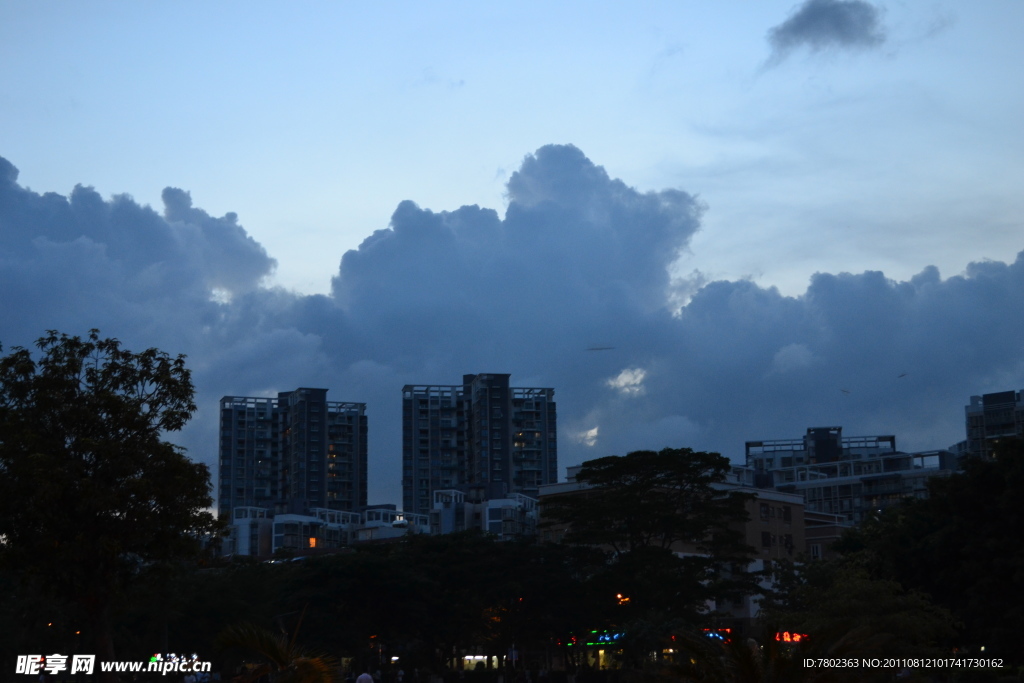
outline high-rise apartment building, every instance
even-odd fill
[[[432,509],[434,490],[482,488],[486,498],[500,498],[516,493],[537,497],[539,486],[557,481],[556,407],[553,389],[509,387],[509,374],[467,374],[460,385],[406,385],[403,390],[403,507],[406,512],[426,514]]]
[[[258,507],[277,513],[301,514],[312,508],[358,512],[367,505],[367,422],[364,403],[326,401],[327,389],[300,388],[293,391],[280,392],[276,398],[226,396],[220,400],[219,489],[219,515],[228,520],[235,507]]]
[[[1007,437],[1024,437],[1024,390],[992,393],[979,396],[971,396],[970,402],[965,408],[967,438],[961,450],[974,457],[990,457],[992,441]]]

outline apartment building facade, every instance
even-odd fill
[[[1024,390],[999,392],[970,397],[970,401],[965,407],[966,441],[962,443],[960,450],[965,455],[982,458],[990,458],[993,442],[1001,438],[1024,438]]]
[[[304,514],[313,508],[357,512],[366,506],[367,484],[367,419],[365,403],[327,401],[327,389],[300,388],[293,391],[279,392],[277,398],[226,396],[220,400],[218,507],[220,517],[231,520],[233,509],[240,507],[264,508],[274,514]]]
[[[509,374],[466,374],[461,385],[406,385],[403,389],[403,509],[409,513],[429,514],[434,504],[433,491],[483,489],[483,499],[496,499],[519,493],[535,499],[540,486],[557,481],[557,418],[554,389],[511,387]]]

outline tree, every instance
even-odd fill
[[[83,637],[92,637],[99,660],[113,660],[112,609],[127,583],[156,563],[184,558],[198,551],[200,535],[216,530],[216,522],[207,509],[212,503],[208,467],[189,460],[179,448],[163,440],[162,433],[180,430],[194,411],[193,386],[182,356],[172,357],[154,348],[136,354],[122,348],[117,339],[101,339],[95,329],[85,339],[51,331],[37,341],[40,357],[18,346],[0,360],[0,560],[33,585],[80,607],[84,620]]]
[[[682,543],[703,551],[741,550],[731,526],[748,518],[743,503],[749,496],[721,488],[730,467],[729,460],[716,453],[694,451],[688,448],[674,449],[667,448],[660,451],[636,451],[623,456],[610,456],[584,462],[575,479],[587,487],[584,491],[559,494],[546,499],[543,512],[549,526],[560,523],[569,526],[565,541],[576,544],[608,546],[618,554],[653,547],[669,550]]]
[[[545,527],[566,527],[566,543],[601,547],[609,550],[607,565],[588,581],[599,603],[606,605],[605,624],[627,634],[622,642],[627,658],[640,663],[649,651],[660,648],[673,630],[705,620],[707,601],[736,597],[756,590],[756,580],[746,569],[752,549],[745,545],[740,525],[749,518],[745,506],[749,496],[724,486],[730,461],[716,453],[667,448],[660,451],[636,451],[623,456],[610,456],[585,462],[575,478],[585,488],[545,498],[542,511]]]
[[[845,534],[835,548],[848,556],[862,556],[875,576],[894,579],[906,588],[926,592],[936,604],[948,608],[963,627],[957,644],[975,653],[985,647],[986,656],[999,657],[1016,664],[1024,663],[1020,644],[1024,638],[1024,553],[1019,530],[1024,522],[1024,441],[1004,438],[995,446],[993,460],[967,459],[963,471],[946,478],[932,478],[929,482],[929,497],[886,510],[880,517],[866,521],[861,527]]]
[[[801,565],[785,562],[776,563],[774,570],[775,587],[762,601],[760,619],[767,632],[793,631],[810,635],[808,642],[818,647],[854,639],[862,656],[917,658],[943,656],[956,634],[954,619],[948,610],[935,604],[923,593],[905,589],[893,579],[872,577],[862,555],[817,561]]]
[[[337,679],[338,662],[330,656],[312,653],[297,644],[296,640],[302,617],[290,637],[272,632],[247,622],[228,627],[217,639],[221,648],[236,648],[256,654],[264,661],[242,677],[244,681],[270,680],[276,683],[330,683]]]

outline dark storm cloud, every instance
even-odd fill
[[[272,271],[276,262],[239,226],[233,213],[219,219],[193,208],[188,194],[170,187],[164,191],[165,212],[163,218],[148,207],[141,207],[125,194],[106,201],[90,187],[76,186],[68,198],[51,192],[41,196],[17,185],[17,168],[0,158],[0,199],[2,227],[0,242],[5,257],[28,263],[43,262],[59,253],[64,260],[63,267],[81,270],[84,277],[101,277],[121,290],[126,298],[146,298],[161,292],[190,292],[207,296],[213,287],[236,293],[256,289],[261,279]],[[55,277],[55,280],[74,280],[70,277]]]
[[[238,225],[236,213],[229,213],[221,218],[212,217],[202,210],[193,208],[190,194],[179,189],[167,187],[162,193],[165,220],[182,245],[198,260],[208,286],[234,293],[252,289],[275,267],[276,262],[268,257],[264,249]]]
[[[806,0],[787,20],[769,31],[768,39],[773,51],[769,62],[776,63],[782,60],[795,49],[806,47],[814,52],[832,49],[863,49],[881,45],[885,39],[879,9],[863,0]]]
[[[875,272],[815,275],[804,296],[789,297],[747,281],[672,281],[668,270],[698,228],[703,205],[682,190],[641,193],[612,178],[572,146],[547,146],[528,156],[509,180],[506,216],[474,206],[436,212],[402,201],[385,228],[343,256],[329,296],[303,296],[258,285],[274,264],[231,215],[214,219],[192,205],[186,192],[166,190],[163,217],[123,196],[107,200],[78,187],[67,197],[35,194],[18,186],[13,166],[0,162],[0,322],[3,345],[28,344],[47,327],[80,334],[94,326],[136,348],[155,346],[189,354],[202,408],[182,441],[199,460],[216,462],[216,399],[225,394],[269,394],[299,386],[329,386],[332,400],[367,401],[371,428],[371,501],[398,501],[401,463],[399,390],[406,383],[457,383],[465,372],[509,372],[519,386],[554,386],[559,406],[561,465],[635,449],[686,445],[738,455],[747,439],[797,437],[809,426],[842,425],[849,434],[894,433],[907,448],[944,447],[963,437],[963,404],[972,393],[1024,387],[1024,254],[1011,264],[984,261],[947,280],[930,266],[908,282],[894,282]]]
[[[508,181],[508,207],[504,221],[494,211],[465,206],[453,212],[433,213],[407,201],[400,204],[391,219],[391,229],[379,231],[343,257],[340,272],[333,282],[336,299],[362,323],[392,325],[396,316],[430,317],[454,312],[492,326],[524,329],[541,315],[550,319],[547,324],[560,325],[565,314],[577,321],[590,317],[605,321],[609,310],[662,308],[669,281],[667,270],[699,226],[701,206],[691,195],[674,190],[642,194],[609,177],[602,168],[594,165],[574,146],[549,146],[528,157]]]

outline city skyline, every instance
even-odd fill
[[[232,217],[214,218],[189,205],[187,195],[168,190],[164,217],[123,198],[105,201],[83,189],[70,198],[37,195],[8,181],[4,196],[12,218],[7,247],[23,259],[7,262],[3,346],[30,345],[42,328],[79,333],[94,326],[134,347],[155,346],[190,355],[201,408],[180,439],[195,459],[216,464],[216,400],[221,396],[269,396],[284,386],[336,386],[366,402],[371,424],[369,467],[382,475],[369,485],[371,500],[400,499],[400,411],[394,388],[474,367],[501,367],[531,386],[553,386],[561,392],[560,449],[564,466],[606,454],[684,444],[740,459],[738,429],[772,438],[812,424],[842,424],[859,433],[897,433],[910,450],[944,448],[962,439],[963,398],[1024,384],[1018,345],[1024,300],[1024,261],[975,263],[967,275],[943,279],[930,267],[908,282],[896,283],[878,273],[818,275],[805,295],[793,298],[747,281],[705,283],[674,311],[666,255],[700,225],[691,197],[679,190],[644,196],[607,176],[574,147],[548,146],[529,158],[509,186],[524,192],[567,192],[566,204],[516,202],[503,223],[492,213],[472,207],[437,215],[405,201],[394,214],[391,230],[378,232],[357,251],[347,252],[332,297],[307,296],[259,286],[254,280],[269,258]],[[581,237],[596,229],[586,246],[592,258],[581,260],[556,234],[535,232],[545,224],[564,219]],[[627,216],[595,227],[580,214],[596,210]],[[635,234],[630,216],[647,221],[643,233]],[[235,288],[232,297],[222,297],[216,281]],[[449,276],[467,270],[470,287]],[[61,241],[67,227],[87,233]]]
[[[0,344],[28,347],[49,328],[80,336],[93,327],[137,350],[153,346],[188,355],[200,409],[179,440],[193,458],[216,468],[219,397],[270,397],[293,387],[326,387],[368,405],[370,501],[401,501],[401,410],[396,393],[407,384],[443,384],[467,372],[508,372],[521,384],[558,391],[559,469],[607,454],[682,446],[718,451],[741,463],[744,438],[782,438],[814,425],[842,425],[852,434],[897,434],[907,451],[946,448],[963,438],[963,407],[970,396],[1024,388],[1024,274],[1022,93],[1006,75],[1024,50],[1012,31],[1024,14],[1020,3],[903,5],[846,0],[810,0],[802,3],[653,3],[637,8],[527,5],[515,12],[452,3],[400,12],[313,2],[302,13],[259,2],[243,13],[237,5],[103,3],[71,6],[13,2],[0,7],[0,284]]]

